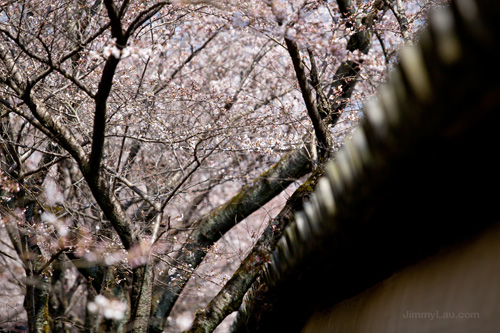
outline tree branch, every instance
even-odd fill
[[[89,162],[84,171],[87,176],[88,181],[96,185],[98,180],[104,145],[106,117],[107,101],[111,91],[114,75],[120,59],[111,54],[105,64],[101,78],[95,98],[95,110],[93,130],[92,141],[92,147]],[[117,10],[112,0],[106,0],[104,1],[111,24],[112,37],[116,38],[117,47],[121,50],[126,46],[127,39],[123,34],[121,23],[118,16]]]
[[[330,99],[338,89],[340,87],[341,92],[331,104],[332,108],[329,114],[329,120],[326,122],[331,124],[336,122],[352,94],[356,81],[361,69],[361,63],[350,60],[342,62],[335,74],[326,98]],[[376,0],[369,14],[365,16],[362,20],[355,21],[351,20],[345,24],[352,27],[355,24],[356,33],[349,38],[348,45],[348,51],[360,50],[367,55],[371,46],[371,35],[367,32],[371,27],[377,18],[383,16],[386,7],[384,0]],[[344,18],[348,18],[355,13],[350,0],[337,0],[338,5]]]
[[[331,106],[322,89],[318,71],[313,51],[309,48],[307,49],[311,65],[310,77],[312,85],[316,92],[316,96],[317,106],[321,119],[325,119],[328,117]]]
[[[186,65],[201,51],[216,37],[223,28],[224,27],[221,27],[208,38],[204,43],[204,44],[190,54],[186,59],[180,66],[176,68],[170,77],[171,78],[165,81],[167,82],[163,84],[154,89],[154,94],[156,95],[159,93],[168,86],[169,82],[180,72],[185,65]]]
[[[269,249],[273,248],[284,228],[293,218],[293,212],[298,210],[308,198],[322,172],[319,167],[305,183],[296,190],[283,209],[278,215],[270,224],[258,241],[250,253],[242,262],[240,266],[223,288],[212,300],[205,309],[197,312],[193,326],[189,332],[210,332],[229,314],[240,305],[244,294],[255,279],[259,272],[262,265],[266,261],[269,256]],[[355,81],[351,81],[352,77],[349,75],[357,75],[360,69],[359,64],[355,68],[353,63],[349,68],[353,71],[348,71],[342,66],[335,76],[338,81],[333,81],[336,83],[344,83],[344,85],[350,85],[341,94],[350,96],[354,87]],[[313,54],[309,51],[311,62],[311,80],[313,85],[317,90],[317,96],[321,96],[322,91],[319,87],[320,83]],[[334,125],[339,118],[340,112],[346,104],[342,103],[333,109],[336,114],[330,114],[327,119]]]
[[[157,13],[166,5],[171,4],[171,2],[169,1],[163,1],[158,3],[157,3],[145,10],[138,14],[135,19],[130,25],[125,34],[126,38],[130,36],[145,22]],[[123,5],[122,8],[124,7]]]
[[[33,274],[36,276],[37,276],[43,273],[44,270],[55,260],[62,254],[70,248],[67,247],[65,247],[60,249],[55,253],[54,253],[48,261]]]
[[[18,94],[22,94],[22,90],[24,87],[23,80],[15,61],[12,57],[8,50],[6,49],[2,43],[0,43],[0,58],[4,63],[6,67],[7,71],[9,75],[5,80],[14,91]]]
[[[228,282],[224,286],[221,291],[217,294],[203,310],[197,311],[195,317],[193,325],[187,332],[191,333],[212,332],[220,323],[228,315],[240,307],[243,297],[260,272],[262,267],[271,257],[272,251],[281,237],[285,228],[290,222],[294,220],[294,212],[302,210],[304,202],[308,200],[314,188],[317,181],[322,174],[321,168],[318,168],[293,194],[287,201],[285,206],[276,217],[272,220],[255,245]]]
[[[268,43],[266,42],[262,47],[254,58],[249,68],[241,79],[239,85],[239,86],[233,95],[230,101],[225,104],[224,107],[226,110],[230,110],[238,98],[238,96],[242,90],[244,85],[246,82],[248,78],[253,71],[257,63],[259,63],[262,58],[276,45],[274,44],[269,48],[266,51],[265,47],[266,47]]]
[[[76,77],[68,73],[61,67],[56,63],[54,63],[50,57],[46,59],[39,55],[30,51],[29,49],[25,47],[19,39],[12,35],[9,31],[0,28],[0,32],[4,33],[7,37],[11,39],[26,55],[49,67],[49,69],[44,71],[36,77],[31,79],[31,84],[34,85],[39,81],[46,77],[53,70],[59,73],[63,76],[70,81],[84,92],[90,97],[93,98],[94,96],[90,89],[86,86]]]
[[[68,151],[79,164],[83,165],[85,161],[85,153],[78,141],[67,127],[55,119],[53,119],[45,107],[44,103],[31,95],[32,86],[25,83],[12,57],[2,44],[0,44],[0,57],[11,73],[14,85],[11,87],[27,105],[34,116],[41,124],[43,126],[49,130],[52,139],[60,144]],[[24,91],[20,89],[23,87]]]
[[[169,286],[163,289],[157,304],[152,313],[150,332],[161,332],[168,316],[180,293],[196,268],[205,256],[208,247],[212,245],[225,233],[236,224],[261,207],[278,194],[294,181],[311,171],[311,166],[306,147],[287,154],[277,163],[267,171],[262,174],[250,185],[243,187],[241,191],[229,201],[204,216],[194,224],[195,228],[189,236],[189,240],[184,245],[184,250],[178,258],[180,264],[188,269],[163,277],[161,283]]]
[[[104,0],[104,3],[107,10],[108,16],[110,20],[112,36],[117,39],[118,48],[119,47],[123,48],[126,44],[122,42],[125,38],[122,27],[118,10],[115,5],[113,0]],[[125,9],[125,6],[121,7]]]
[[[329,146],[329,137],[328,130],[322,120],[317,108],[307,81],[304,69],[296,42],[285,36],[285,41],[294,66],[295,72],[310,119],[311,119],[320,150],[326,151]]]
[[[413,41],[410,34],[409,25],[405,11],[401,0],[396,0],[396,6],[391,5],[390,1],[388,0],[384,0],[386,4],[390,8],[397,20],[398,21],[405,45],[413,45]]]

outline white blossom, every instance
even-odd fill
[[[89,302],[87,306],[88,310],[92,313],[98,313],[103,314],[105,318],[113,320],[119,320],[123,319],[128,308],[126,304],[118,300],[114,299],[109,299],[102,295],[97,295],[93,302]]]

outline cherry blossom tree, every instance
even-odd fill
[[[24,295],[22,321],[27,322],[30,331],[64,331],[72,327],[84,331],[148,331],[179,330],[169,318],[175,317],[174,304],[182,308],[183,291],[190,281],[200,287],[207,280],[213,282],[212,297],[187,309],[198,311],[191,331],[213,331],[221,321],[238,308],[244,294],[261,270],[281,232],[314,188],[325,161],[334,157],[337,148],[362,117],[361,100],[372,94],[397,60],[397,49],[403,44],[413,44],[415,34],[424,24],[427,10],[441,2],[423,0],[411,2],[382,0],[362,1],[163,1],[63,0],[53,1],[13,0],[0,2],[0,120],[1,238],[2,278]],[[290,188],[280,213],[269,212],[256,220],[255,214],[266,211],[268,203]],[[209,274],[198,267],[208,255]],[[221,251],[221,242],[230,244],[233,252]]]

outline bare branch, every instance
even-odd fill
[[[135,19],[130,25],[125,34],[127,38],[133,34],[141,25],[152,17],[157,13],[166,5],[171,4],[171,2],[169,1],[164,1],[157,3],[145,10],[138,14]],[[126,7],[122,4],[122,8]]]
[[[302,94],[308,113],[313,125],[316,137],[318,141],[320,149],[324,151],[330,146],[328,130],[322,120],[317,108],[308,83],[298,48],[296,42],[285,36],[285,41],[294,66],[296,75]]]
[[[71,248],[65,247],[60,249],[56,252],[57,253],[52,254],[51,258],[41,267],[33,274],[36,276],[37,276],[43,273],[45,269],[49,267],[52,263],[55,260],[62,254],[66,251],[67,251]]]
[[[202,46],[201,46],[190,54],[182,64],[174,70],[169,79],[163,84],[154,89],[154,94],[156,95],[159,93],[168,86],[169,83],[184,67],[185,66],[201,51],[215,38],[224,27],[221,27],[206,40]]]
[[[129,180],[124,177],[123,177],[110,168],[105,166],[104,169],[115,177],[122,183],[124,184],[133,191],[137,194],[146,202],[152,207],[155,208],[155,205],[146,194],[142,191],[136,186],[132,184]]]
[[[39,167],[35,169],[24,173],[19,176],[20,181],[21,180],[41,172],[46,172],[51,166],[56,164],[67,158],[68,157],[59,157],[55,159],[46,164]]]

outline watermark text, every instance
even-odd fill
[[[407,310],[403,315],[403,318],[408,319],[426,319],[430,320],[445,319],[479,319],[481,315],[477,312],[442,312],[437,310],[432,312],[420,312]]]

